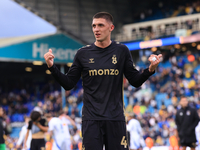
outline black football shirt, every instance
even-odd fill
[[[131,55],[129,49],[124,45],[114,41],[107,47],[103,48],[98,47],[94,44],[86,46],[78,50],[76,54],[72,65],[67,74],[62,74],[54,64],[51,68],[49,68],[53,76],[65,90],[69,90],[73,88],[82,76],[83,86],[84,92],[83,99],[82,120],[108,120],[125,121],[124,111],[123,90],[123,76],[125,75],[131,85],[138,87],[142,85],[154,72],[152,73],[149,72],[148,68],[141,73],[135,69]]]
[[[40,132],[41,130],[37,125],[33,124],[33,122],[31,119],[28,124],[28,125],[27,129],[32,131],[32,135],[33,134]],[[42,118],[39,120],[39,122],[42,126],[46,126],[47,128],[48,124],[48,123],[46,119]]]

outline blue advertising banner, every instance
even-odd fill
[[[51,48],[53,53],[55,56],[54,62],[62,64],[66,63],[73,62],[74,57],[78,49],[82,47],[83,45],[68,37],[63,34],[55,34],[57,35],[53,35],[33,40],[4,47],[0,48],[0,61],[6,60],[9,61],[18,61],[25,62],[40,61],[44,62],[44,54]]]
[[[158,39],[148,41],[134,42],[128,43],[124,43],[129,49],[130,51],[135,50],[143,49],[148,48],[164,46],[178,44],[182,44],[195,42],[199,42],[200,40],[200,34],[195,34],[190,36],[184,37],[173,37]]]

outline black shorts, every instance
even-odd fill
[[[127,150],[129,149],[127,137],[126,127],[126,123],[123,121],[108,121],[110,120],[100,121],[96,120],[94,121],[83,121],[82,124],[83,146],[82,144],[83,149],[90,150],[101,150],[103,149],[103,145],[105,145],[105,150]]]
[[[45,140],[43,139],[32,139],[31,141],[31,145],[30,150],[45,150]]]
[[[179,144],[182,146],[186,146],[187,148],[187,146],[191,148],[195,148],[196,147],[196,143],[194,142],[190,143],[182,142]]]

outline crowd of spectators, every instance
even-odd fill
[[[192,51],[192,55],[190,51],[186,51],[182,54],[172,53],[163,53],[163,61],[159,66],[156,74],[149,79],[140,89],[136,89],[129,85],[126,79],[124,82],[125,88],[124,90],[129,102],[127,103],[129,104],[126,108],[126,112],[134,112],[139,120],[142,126],[143,130],[143,135],[144,139],[150,137],[155,141],[154,145],[161,146],[166,145],[170,146],[169,139],[170,137],[176,134],[176,127],[174,119],[175,117],[176,111],[180,108],[179,103],[180,97],[183,95],[187,96],[189,101],[189,105],[197,109],[200,116],[200,100],[200,94],[199,90],[200,86],[200,53],[197,51]],[[193,56],[196,59],[189,59]],[[174,51],[173,46],[170,50]],[[200,137],[197,138],[198,142]]]
[[[135,88],[130,85],[126,79],[124,79],[124,96],[126,103],[125,107],[127,113],[134,112],[140,122],[143,129],[143,138],[151,137],[154,141],[155,146],[169,145],[169,137],[175,134],[176,128],[174,119],[177,109],[179,109],[179,100],[181,95],[187,96],[189,100],[189,105],[196,108],[200,108],[200,94],[199,90],[200,86],[200,53],[197,51],[185,51],[181,54],[176,52],[173,47],[168,47],[170,50],[166,53],[163,52],[163,59],[155,74],[139,88]],[[59,110],[62,109],[62,99],[60,90],[55,88],[55,83],[48,83],[47,85],[41,86],[38,85],[39,89],[32,89],[35,87],[31,87],[32,92],[28,90],[31,89],[24,87],[5,92],[0,87],[0,101],[6,112],[4,117],[8,125],[8,133],[6,143],[8,147],[14,146],[17,139],[9,137],[9,133],[12,133],[12,129],[10,123],[17,121],[23,122],[25,120],[16,120],[12,117],[16,114],[19,114],[23,116],[28,116],[34,107],[38,106],[46,113],[52,112],[56,117]],[[72,119],[77,123],[78,128],[76,131],[72,128],[69,130],[72,136],[74,149],[76,150],[81,139],[81,111],[83,94],[83,90],[81,86],[81,80],[77,86],[77,87],[70,91],[65,91],[66,103],[66,107],[63,108]],[[142,59],[136,66],[140,71],[148,65],[147,59]],[[187,59],[192,55],[196,59]]]
[[[36,107],[38,107],[42,109],[44,113],[51,113],[55,116],[58,116],[58,112],[63,108],[67,115],[68,115],[75,121],[77,125],[77,129],[75,131],[72,126],[69,128],[72,136],[72,147],[75,148],[80,141],[80,133],[81,127],[80,122],[81,124],[80,114],[81,110],[80,109],[82,105],[82,99],[83,91],[81,85],[80,87],[81,81],[78,84],[73,90],[69,91],[65,91],[66,107],[62,108],[62,98],[60,90],[60,86],[57,83],[49,81],[49,82],[45,84],[41,83],[28,83],[24,84],[18,81],[14,82],[12,84],[2,83],[0,87],[0,104],[4,109],[5,112],[4,115],[6,131],[5,139],[7,147],[14,150],[17,141],[19,136],[19,130],[12,130],[12,127],[16,128],[14,123],[21,123],[20,125],[22,126],[24,122],[24,116],[30,116],[31,111]],[[13,133],[13,132],[17,131],[17,135]],[[19,128],[18,124],[17,128]]]
[[[134,23],[143,21],[147,21],[160,19],[172,17],[186,15],[198,13],[200,12],[200,1],[198,0],[186,1],[188,0],[184,1],[177,2],[169,0],[170,1],[162,1],[155,3],[157,2],[151,3],[153,4],[148,6],[150,7],[146,9],[144,9],[135,13],[134,13],[133,17],[133,21]]]

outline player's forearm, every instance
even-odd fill
[[[48,131],[48,127],[42,126],[42,125],[38,123],[37,125],[40,129],[41,130],[44,132],[47,132]]]
[[[23,141],[24,140],[26,135],[24,136],[25,135],[21,133],[19,138],[17,142],[17,145],[21,145]]]
[[[24,144],[25,146],[29,135],[29,131],[28,129],[24,140]]]
[[[128,80],[131,85],[135,87],[140,87],[151,75],[155,73],[155,71],[151,70],[151,69],[149,70],[149,68],[146,68],[142,73],[137,70],[133,64],[134,64],[129,50],[127,48],[125,52],[124,50],[125,54],[126,52],[125,56],[124,73],[125,76]],[[152,71],[151,73],[150,70]]]
[[[153,73],[154,75],[154,72],[150,73],[152,72],[149,72],[148,68],[146,69],[141,73],[139,71],[135,70],[131,72],[127,75],[127,78],[130,84],[135,87],[140,87]]]
[[[66,90],[70,90],[75,86],[77,82],[70,78],[68,75],[61,73],[59,69],[54,65],[50,68],[49,69],[51,72],[56,81]],[[76,79],[78,82],[79,78],[78,80]]]
[[[53,135],[53,131],[51,131],[49,132],[50,140],[51,141]]]
[[[67,115],[65,115],[65,118],[69,120],[71,124],[71,126],[72,124],[75,129],[77,128],[76,125],[76,124],[73,119],[72,119]]]
[[[74,128],[76,129],[77,128],[75,122],[71,119],[70,121]]]

